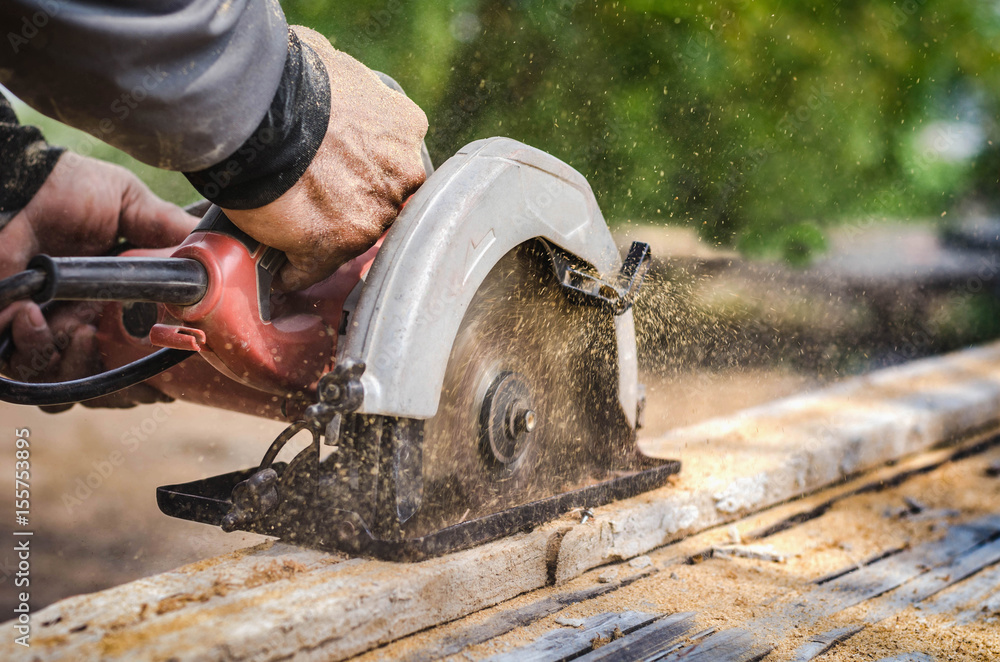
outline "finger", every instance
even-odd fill
[[[0,232],[0,245],[3,249],[0,253],[0,278],[5,278],[20,272],[26,267],[28,260],[38,252],[39,247],[37,239],[26,216],[23,212],[16,215]]]
[[[13,320],[26,306],[31,305],[31,302],[27,301],[20,301],[9,305],[8,307],[0,311],[0,332],[6,330]]]
[[[133,176],[129,176],[123,199],[119,228],[120,234],[133,244],[137,246],[152,248],[175,246],[183,241],[197,225],[200,219],[187,213],[178,206],[160,199],[144,184]]]
[[[92,357],[96,355],[96,345],[95,330],[91,327],[83,325],[77,328],[65,350],[62,354],[57,369],[57,377],[54,381],[63,382],[81,378],[93,373],[93,361]],[[71,408],[74,403],[70,404],[43,406],[39,408],[48,413],[60,413]]]
[[[71,333],[68,345],[61,353],[62,357],[58,367],[58,381],[70,381],[95,374],[100,371],[101,366],[99,361],[95,328],[88,325],[80,325]]]
[[[104,307],[104,302],[61,302],[47,313],[47,321],[58,346],[63,347],[67,346],[79,326],[86,325],[97,326],[97,322]]]
[[[23,306],[13,320],[11,330],[15,351],[10,361],[8,370],[12,376],[21,381],[44,381],[52,372],[53,367],[59,359],[59,349],[54,339],[52,332],[37,305],[31,303]]]
[[[35,304],[25,304],[18,307],[18,313],[12,332],[17,349],[10,366],[11,374],[21,381],[48,381],[46,376],[52,372],[60,356],[55,349],[51,331],[47,326],[40,310]],[[47,413],[59,413],[72,408],[72,404],[39,407]],[[46,358],[47,350],[52,350],[50,356]]]

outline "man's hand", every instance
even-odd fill
[[[330,275],[340,265],[371,247],[395,219],[405,199],[424,182],[425,173],[420,154],[421,142],[427,130],[427,119],[421,109],[404,95],[387,87],[377,75],[352,57],[334,49],[324,37],[314,31],[297,26],[293,28],[300,39],[314,49],[325,64],[330,78],[331,96],[330,119],[325,138],[308,169],[294,186],[270,204],[252,210],[224,210],[234,223],[256,239],[285,253],[289,261],[279,274],[277,285],[287,290],[302,289]]]
[[[133,174],[124,168],[94,159],[67,153],[61,157],[43,185],[29,203],[0,232],[0,279],[24,270],[29,259],[40,252],[54,256],[106,254],[122,236],[135,246],[152,248],[173,246],[181,242],[199,221],[177,207],[158,198]],[[102,370],[94,334],[99,303],[64,304],[47,322],[35,303],[21,301],[0,312],[0,330],[10,325],[16,350],[8,366],[8,373],[24,381],[64,381],[90,375]],[[140,385],[90,403],[105,406],[127,406],[134,403],[161,400],[163,396],[150,387]]]

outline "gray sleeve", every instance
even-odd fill
[[[280,84],[288,48],[288,28],[278,0],[1,0],[0,11],[0,65],[0,82],[32,107],[46,115],[83,130],[149,164],[170,170],[197,171],[217,164],[239,148],[262,122]]]

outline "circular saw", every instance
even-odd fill
[[[271,283],[285,256],[245,235],[214,205],[186,241],[171,250],[133,250],[107,258],[35,258],[26,271],[0,283],[0,306],[25,297],[52,306],[71,300],[105,301],[97,331],[106,373],[71,382],[43,385],[0,378],[0,400],[22,404],[55,405],[97,398],[144,381],[170,397],[289,422],[289,427],[271,443],[258,466],[202,480],[160,487],[157,496],[163,513],[218,526],[273,535],[289,541],[394,560],[417,560],[461,549],[530,528],[575,508],[589,508],[659,487],[681,468],[678,461],[647,458],[635,447],[642,407],[631,306],[650,262],[649,246],[636,241],[622,258],[584,177],[558,159],[513,140],[495,137],[469,144],[430,175],[379,242],[326,280],[298,293],[272,291]],[[287,462],[276,459],[294,444],[302,448]],[[9,337],[0,342],[0,364],[11,352]]]

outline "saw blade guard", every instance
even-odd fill
[[[437,413],[448,360],[459,326],[478,287],[500,259],[516,246],[539,239],[548,247],[565,286],[571,287],[578,275],[605,283],[614,281],[622,271],[622,259],[590,187],[582,175],[559,159],[510,138],[493,138],[472,142],[441,166],[409,201],[379,250],[351,317],[340,360],[350,359],[367,365],[361,380],[364,396],[358,413],[415,419],[429,419]],[[639,400],[636,344],[632,312],[626,306],[614,317],[618,371],[618,400],[625,418],[634,428]]]

